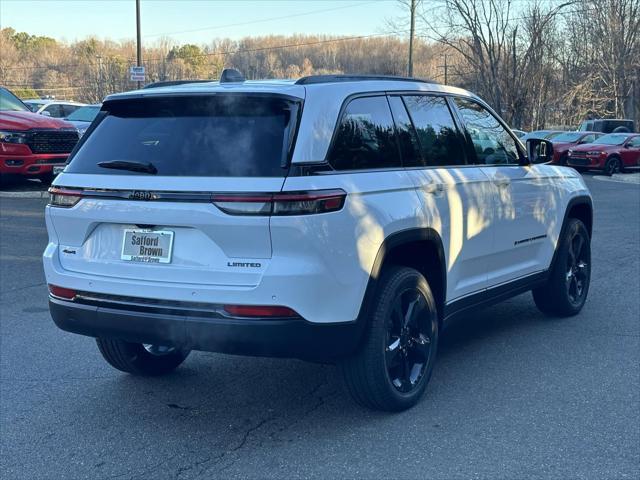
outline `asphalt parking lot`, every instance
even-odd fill
[[[587,178],[595,203],[592,285],[584,312],[571,319],[548,319],[538,312],[529,293],[477,313],[444,334],[438,362],[425,398],[415,409],[396,415],[369,412],[354,405],[345,393],[335,367],[290,360],[247,358],[195,352],[176,373],[163,378],[135,378],[113,370],[102,360],[92,339],[61,332],[50,321],[40,256],[47,240],[43,219],[44,198],[0,198],[0,412],[1,476],[8,479],[65,478],[336,478],[640,478],[640,185]]]

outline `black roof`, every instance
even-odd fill
[[[417,78],[397,76],[379,75],[314,75],[302,77],[294,83],[298,85],[305,85],[326,83],[339,82],[368,81],[374,80],[381,81],[406,81],[426,83],[437,83],[430,80],[419,79]]]

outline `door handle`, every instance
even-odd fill
[[[430,183],[425,186],[425,189],[426,193],[436,195],[440,195],[442,194],[444,190],[444,186],[442,184]]]
[[[498,177],[494,179],[494,183],[499,187],[505,187],[509,186],[511,182],[509,178],[507,177]]]

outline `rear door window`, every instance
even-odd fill
[[[350,101],[343,113],[328,157],[329,163],[337,170],[392,168],[401,166],[398,147],[396,141],[393,122],[386,96],[361,97]]]
[[[449,166],[462,165],[466,163],[464,151],[464,141],[455,124],[445,98],[431,95],[411,95],[403,97],[416,130],[421,153],[421,161],[423,166]]]
[[[397,96],[388,97],[396,127],[397,139],[399,144],[402,157],[402,162],[404,166],[419,166],[424,165],[423,159],[421,158],[420,147],[416,133],[403,101],[401,97]]]
[[[66,172],[117,175],[149,175],[141,172],[100,167],[101,162],[134,162],[153,165],[160,176],[271,177],[282,177],[287,173],[286,165],[297,120],[298,102],[281,96],[261,96],[221,94],[208,96],[151,98],[117,101],[105,104],[106,115],[80,147],[67,168]]]

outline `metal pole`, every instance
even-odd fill
[[[415,18],[416,0],[411,0],[410,9],[410,31],[409,48],[408,71],[408,76],[411,77],[413,76],[413,50],[415,27]]]
[[[99,81],[98,96],[100,101],[104,98],[105,94],[104,93],[104,86],[103,65],[102,61],[103,59],[101,55],[97,55],[98,63],[98,77]]]
[[[138,67],[142,66],[142,62],[141,39],[140,16],[140,0],[136,0],[136,18],[137,40],[137,65]],[[140,89],[141,87],[141,83],[139,80],[137,83],[137,88]]]
[[[447,85],[448,83],[448,54],[444,53],[446,54],[442,54],[442,57],[444,57],[444,65],[438,65],[438,68],[443,68],[444,70],[444,84]]]
[[[444,59],[444,81],[445,85],[448,85],[448,64],[447,59],[448,61],[448,56],[449,55],[445,54]]]

